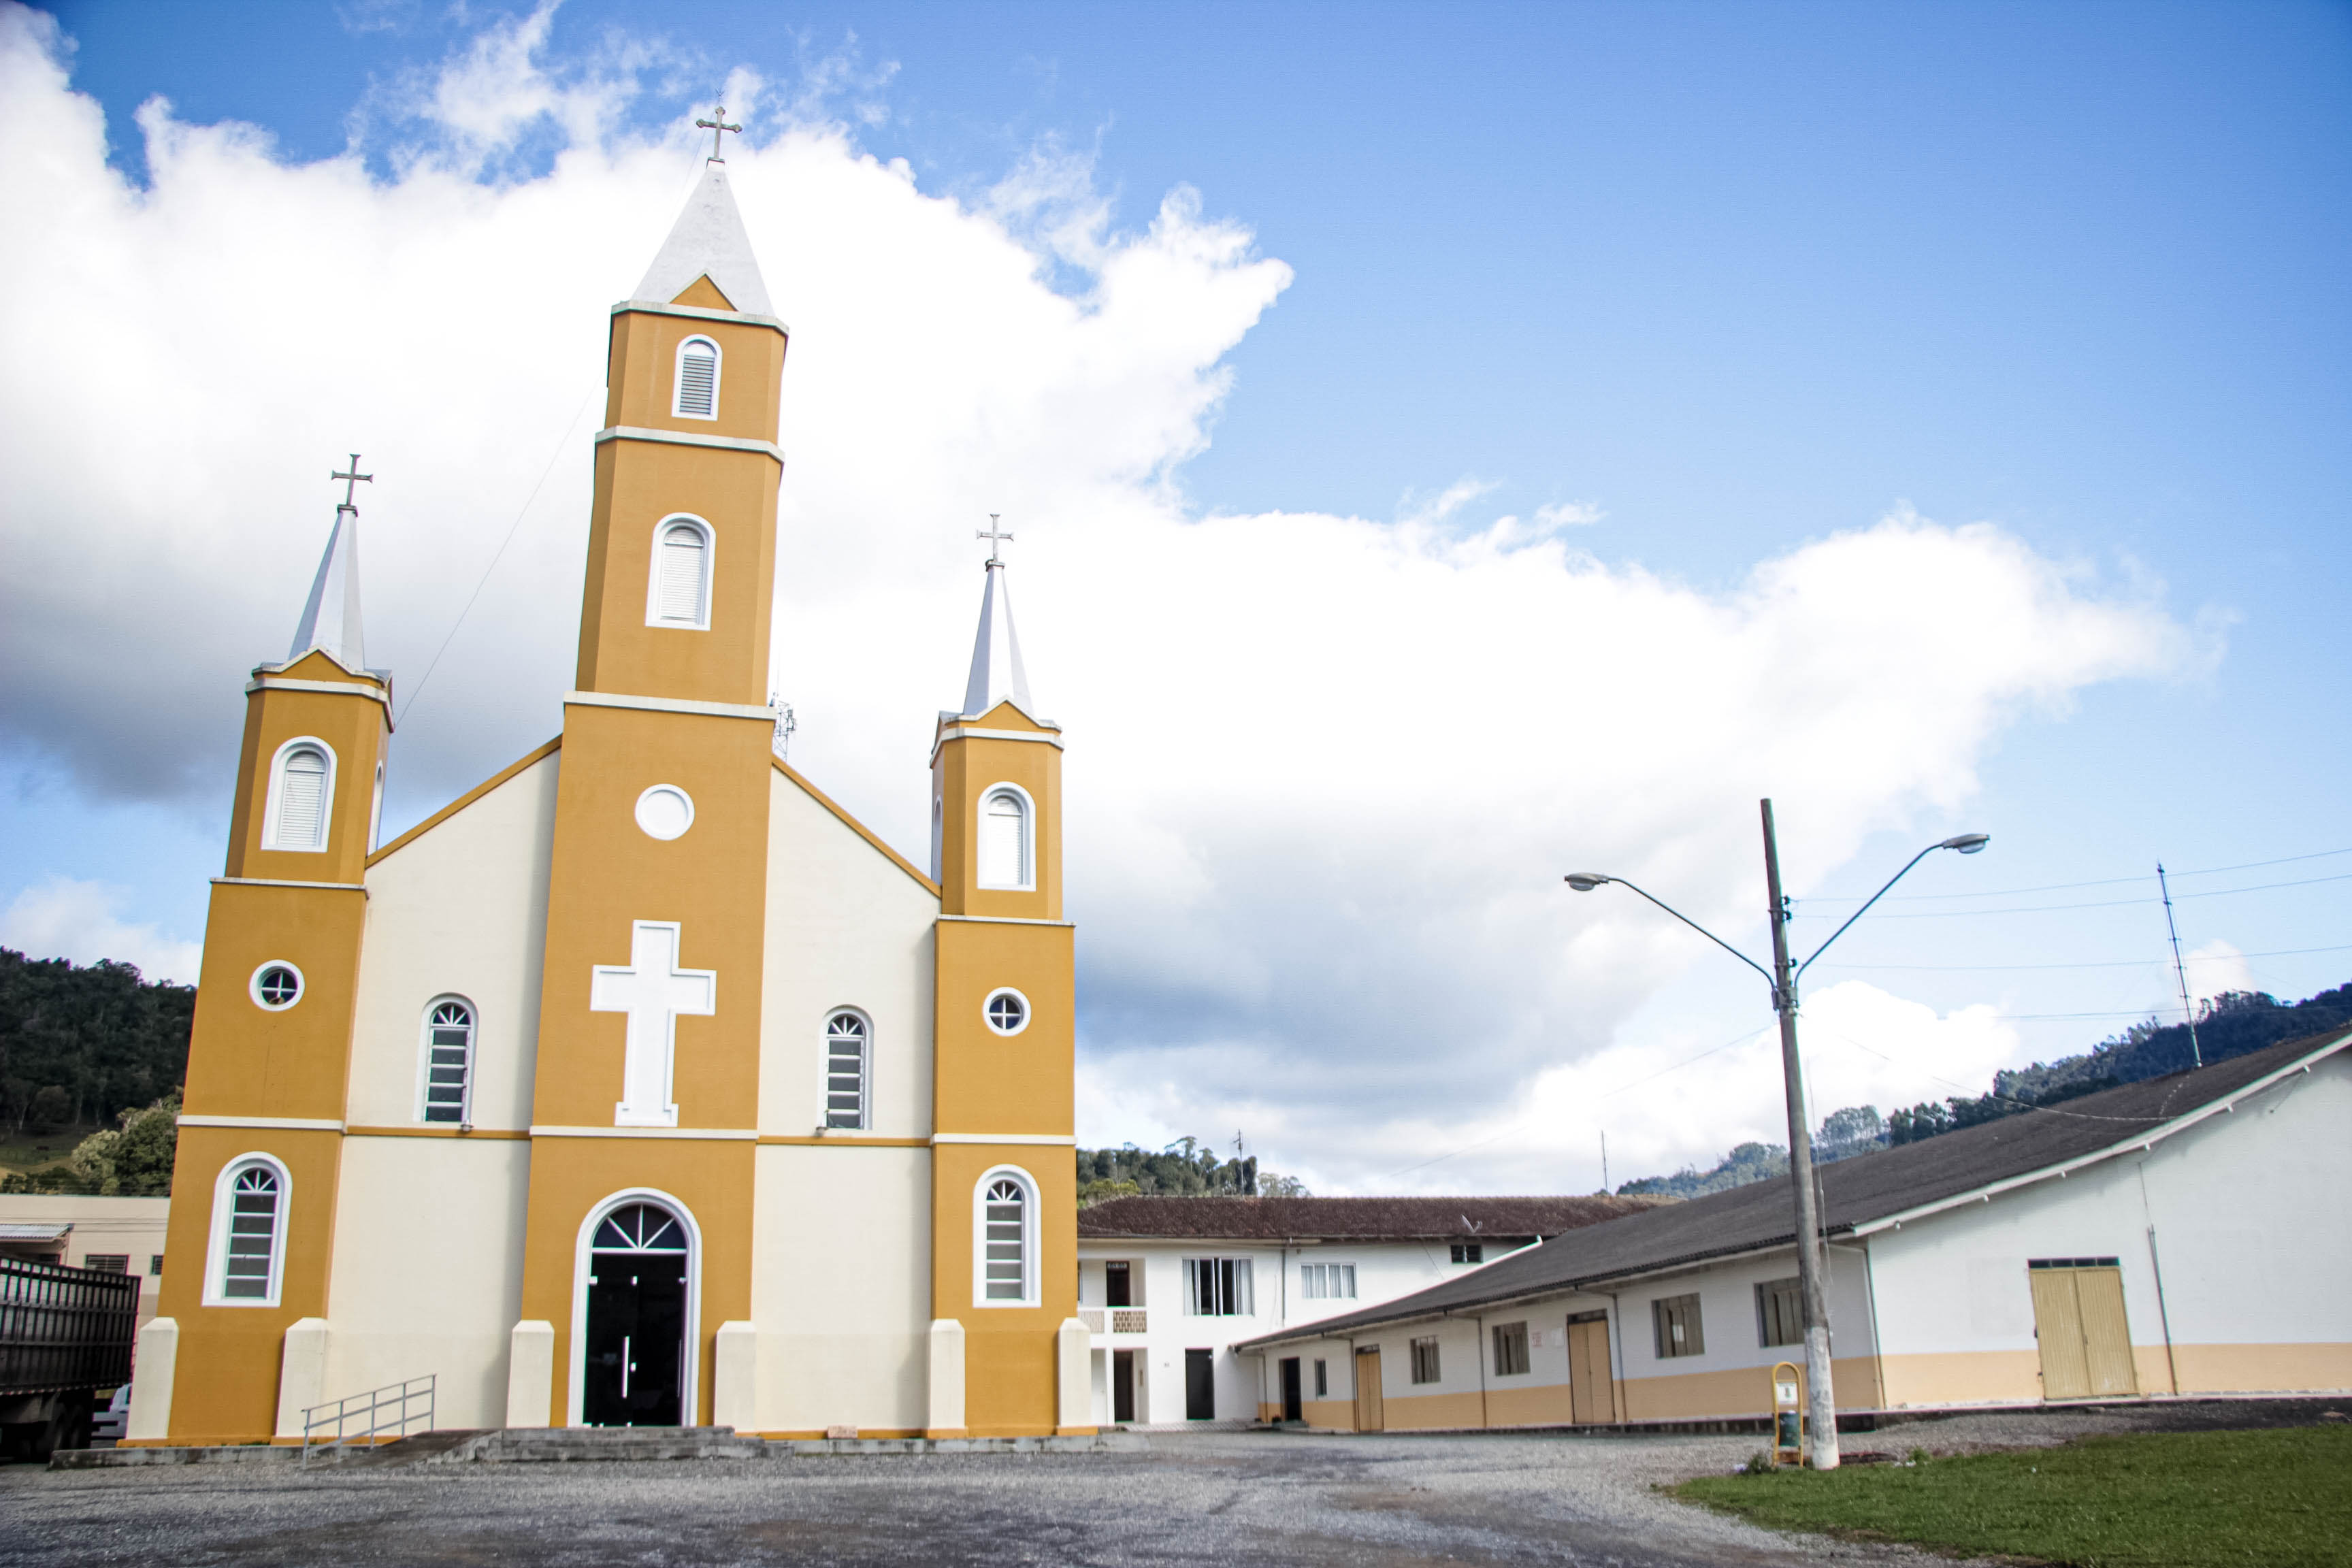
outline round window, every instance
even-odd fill
[[[990,1028],[1000,1035],[1010,1036],[1019,1034],[1029,1022],[1030,1009],[1025,997],[1018,991],[1009,988],[1000,988],[990,994],[983,1004],[983,1016]]]
[[[274,961],[259,967],[252,977],[249,987],[253,1000],[265,1010],[278,1011],[290,1007],[299,1000],[304,986],[303,978],[299,970],[289,963]]]
[[[635,808],[635,819],[643,831],[658,840],[674,840],[687,832],[694,821],[694,805],[688,795],[678,786],[664,784],[649,787],[639,796]]]

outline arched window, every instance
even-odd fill
[[[287,742],[277,753],[269,784],[264,847],[275,851],[315,852],[326,849],[329,809],[333,791],[334,753],[320,741],[305,738]]]
[[[717,417],[720,358],[720,348],[708,337],[695,336],[683,341],[677,352],[673,411],[674,416],[712,419]]]
[[[699,520],[676,517],[665,520],[656,530],[649,595],[648,625],[690,628],[708,628],[712,536]]]
[[[867,1100],[870,1055],[870,1028],[865,1017],[854,1011],[842,1009],[828,1018],[826,1028],[826,1106],[824,1125],[829,1128],[863,1129],[868,1125]]]
[[[979,885],[984,888],[1025,889],[1032,886],[1033,836],[1028,797],[1013,785],[997,785],[983,796],[980,813],[978,855]]]
[[[1009,1166],[990,1171],[979,1183],[975,1206],[975,1305],[1003,1307],[1034,1306],[1037,1303],[1037,1200],[1034,1183],[1026,1173]]]
[[[476,1020],[473,1007],[460,997],[439,998],[427,1008],[425,1031],[425,1074],[421,1119],[427,1122],[470,1124],[471,1067],[476,1036]]]
[[[277,1306],[282,1269],[282,1240],[289,1182],[283,1167],[267,1155],[247,1155],[226,1165],[216,1185],[205,1296],[209,1305]]]

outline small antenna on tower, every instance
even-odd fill
[[[2175,920],[2164,867],[2159,861],[2157,867],[2175,963],[2177,978],[2192,1048],[2193,1064],[2196,1068],[2202,1068],[2201,1052],[2196,1031],[2196,1019],[2187,986]]]
[[[768,706],[777,713],[772,746],[779,758],[788,763],[791,739],[796,731],[796,719],[792,706],[782,700],[781,695],[772,691]]]
[[[1605,1129],[1600,1132],[1601,1152],[1603,1178],[1603,1194],[1610,1193],[1610,1179]]]

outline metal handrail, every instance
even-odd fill
[[[424,1431],[433,1431],[437,1373],[409,1380],[302,1410],[304,1426],[300,1463],[306,1467],[314,1447],[313,1436],[331,1426],[335,1435],[316,1444],[320,1450],[331,1450],[355,1442],[374,1440],[389,1431],[399,1436],[408,1436],[411,1423],[422,1420]],[[421,1416],[413,1413],[413,1406],[421,1400],[424,1407]]]

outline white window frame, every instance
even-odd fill
[[[291,738],[281,744],[272,757],[266,796],[262,842],[264,850],[291,853],[325,853],[331,839],[339,763],[334,749],[319,737],[307,735]],[[326,772],[322,790],[318,842],[307,845],[283,843],[278,837],[278,819],[286,763],[292,752],[300,748],[315,748],[326,759]]]
[[[1036,888],[1037,812],[1034,800],[1024,787],[1009,781],[998,781],[982,791],[974,821],[974,885],[984,890],[1031,891]],[[982,879],[985,828],[991,803],[1001,796],[1011,796],[1022,806],[1022,838],[1019,855],[1018,880],[1011,882],[992,882]]]
[[[1229,1318],[1255,1318],[1255,1260],[1252,1257],[1226,1255],[1185,1258],[1181,1260],[1185,1288],[1184,1314],[1189,1317]],[[1200,1268],[1205,1264],[1213,1268],[1231,1264],[1234,1286],[1234,1295],[1239,1303],[1233,1311],[1224,1312],[1204,1310],[1200,1292]]]
[[[590,1207],[576,1237],[565,1426],[577,1426],[583,1425],[586,1322],[593,1238],[604,1221],[618,1209],[638,1202],[658,1205],[676,1217],[688,1237],[680,1397],[680,1426],[698,1425],[700,1325],[700,1274],[704,1241],[691,1210],[678,1198],[659,1189],[635,1186],[612,1194]]]
[[[436,995],[424,1008],[421,1016],[419,1061],[415,1119],[421,1125],[470,1127],[472,1123],[471,1106],[481,1031],[481,1011],[470,998],[461,994],[447,993]],[[458,1120],[455,1122],[427,1122],[433,1048],[434,1016],[442,1005],[454,1004],[467,1008],[469,1019]]]
[[[646,626],[657,628],[707,630],[710,627],[715,590],[716,531],[707,520],[691,513],[678,512],[665,515],[653,527],[649,557]],[[676,525],[688,525],[700,532],[703,542],[703,567],[698,617],[690,621],[664,616],[661,604],[664,540],[668,531]]]
[[[983,1172],[972,1190],[972,1300],[975,1309],[1034,1309],[1040,1304],[1039,1188],[1035,1178],[1024,1168],[1003,1163]],[[1023,1297],[1018,1300],[989,1298],[986,1292],[987,1194],[992,1183],[1009,1178],[1021,1185],[1024,1194],[1023,1215]]]
[[[715,420],[719,417],[723,371],[724,352],[715,339],[700,334],[694,334],[681,340],[674,357],[672,414],[674,417]],[[705,415],[685,410],[682,405],[684,361],[688,348],[697,343],[708,345],[713,359],[710,413]]]
[[[1356,1264],[1349,1262],[1315,1262],[1302,1265],[1301,1286],[1302,1300],[1357,1300]]]
[[[280,1303],[293,1186],[289,1170],[278,1157],[261,1151],[247,1151],[226,1162],[215,1178],[203,1298],[205,1307],[276,1309]],[[237,1174],[257,1168],[271,1170],[278,1181],[278,1196],[266,1295],[259,1297],[230,1297],[226,1292],[230,1224],[234,1209],[234,1184]]]
[[[307,978],[299,966],[285,959],[269,959],[257,966],[248,978],[248,994],[257,1008],[269,1013],[282,1013],[289,1010],[299,1003],[307,993]],[[260,989],[260,981],[263,974],[272,968],[284,968],[294,974],[297,984],[296,994],[285,1003],[274,1004],[265,999]]]
[[[825,1015],[821,1045],[821,1102],[818,1127],[826,1131],[869,1131],[873,1124],[872,1098],[875,1028],[871,1016],[862,1008],[845,1005],[830,1008]],[[856,1121],[845,1125],[833,1122],[832,1092],[833,1032],[835,1022],[844,1017],[856,1018],[863,1029],[857,1095],[859,1099]]]
[[[1014,988],[1007,986],[992,989],[983,999],[981,1011],[983,1023],[991,1032],[1002,1037],[1013,1037],[1025,1031],[1034,1018],[1034,1008],[1024,993]],[[991,1012],[991,1005],[1000,997],[1011,997],[1020,1005],[1022,1011],[1021,1021],[1017,1026],[1009,1029],[999,1026]]]

